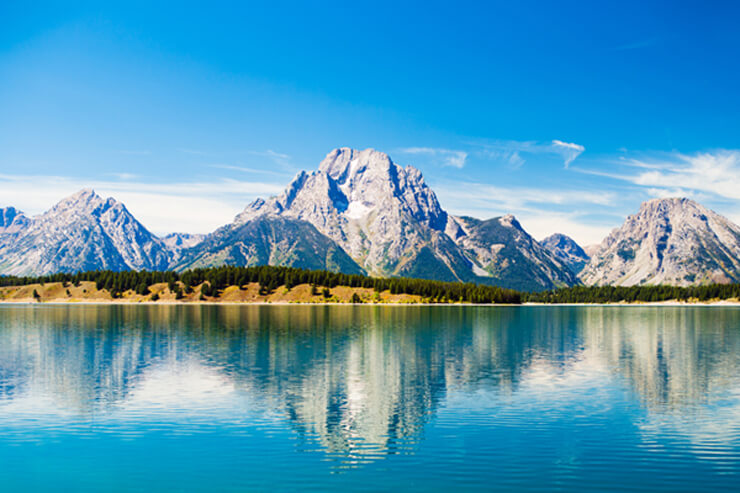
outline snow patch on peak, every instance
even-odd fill
[[[347,218],[354,219],[360,219],[368,214],[372,211],[372,208],[367,206],[366,204],[361,201],[351,201],[344,212],[344,214]]]

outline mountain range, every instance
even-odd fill
[[[564,234],[556,234],[537,242],[511,214],[485,220],[449,214],[442,208],[433,190],[426,184],[420,171],[411,166],[401,167],[380,151],[341,148],[331,151],[314,172],[300,172],[279,196],[254,200],[230,223],[207,235],[175,233],[160,238],[149,232],[121,203],[111,198],[103,199],[88,188],[66,198],[45,213],[29,218],[11,206],[0,210],[0,275],[34,275],[97,269],[175,270],[222,265],[281,265],[383,276],[398,276],[481,283],[523,290],[540,290],[584,284],[610,285],[669,284],[684,285],[715,282],[740,282],[740,226],[688,199],[657,199],[645,203],[599,245],[586,250]]]

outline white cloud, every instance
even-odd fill
[[[458,168],[464,168],[468,155],[468,153],[464,151],[440,148],[418,147],[412,147],[410,148],[399,149],[401,153],[412,154],[424,154],[437,157],[441,160],[441,164]]]
[[[615,193],[598,191],[506,187],[464,182],[447,182],[434,187],[443,206],[453,214],[485,218],[511,213],[517,217],[525,229],[537,239],[541,239],[553,233],[562,233],[573,237],[579,244],[586,245],[600,242],[612,228],[621,222],[619,218],[610,216],[596,222],[586,216],[592,216],[595,207],[612,208],[619,201]],[[565,206],[574,210],[566,212],[557,211],[553,208]]]
[[[570,143],[558,140],[553,140],[552,143],[553,148],[563,156],[564,162],[566,168],[582,153],[585,151],[585,147],[581,145],[573,143]]]
[[[584,246],[600,243],[618,223],[618,220],[599,224],[594,224],[587,222],[577,213],[555,213],[551,211],[543,210],[535,214],[522,214],[519,219],[523,227],[537,240],[541,240],[550,235],[556,233],[566,234],[574,239],[579,245]]]
[[[269,149],[265,151],[247,151],[247,154],[267,158],[277,165],[283,168],[288,169],[288,168],[292,169],[290,165],[290,161],[291,157],[288,154],[280,153]]]
[[[266,156],[277,160],[289,160],[290,156],[286,154],[277,152],[269,149],[265,151],[250,151],[250,154]]]
[[[658,197],[675,196],[684,196],[693,197],[698,200],[716,198],[735,200],[740,199],[740,150],[729,150],[723,149],[710,152],[706,152],[689,155],[679,153],[663,154],[653,158],[631,159],[623,159],[615,162],[620,165],[638,169],[637,173],[603,173],[591,170],[577,170],[585,173],[603,176],[628,182],[645,188],[650,195]]]
[[[31,216],[43,212],[65,197],[83,188],[90,187],[103,197],[112,196],[123,203],[153,233],[161,234],[177,231],[196,233],[207,233],[228,222],[251,201],[258,197],[273,195],[282,191],[284,184],[224,179],[205,182],[187,182],[149,183],[141,181],[105,181],[95,180],[85,181],[75,178],[48,176],[0,175],[0,196],[4,205],[13,205]]]
[[[505,161],[513,167],[518,168],[525,163],[528,155],[548,155],[558,156],[563,159],[564,164],[566,168],[585,150],[584,146],[555,139],[550,142],[524,141],[489,141],[482,143],[477,143],[476,146],[482,149],[482,154],[486,157],[501,161]]]
[[[513,209],[525,209],[527,204],[555,204],[559,205],[574,204],[589,204],[607,206],[614,205],[616,198],[615,194],[609,192],[578,190],[550,189],[519,187],[500,187],[493,185],[482,184],[470,182],[447,182],[434,187],[435,191],[441,196],[460,199],[472,203],[479,202],[483,205],[493,205]]]
[[[129,173],[111,173],[110,175],[115,177],[119,179],[120,180],[132,180],[138,177],[137,175]]]
[[[229,170],[232,171],[237,171],[250,174],[266,174],[286,177],[290,178],[291,173],[286,171],[284,172],[267,170],[263,169],[242,166],[223,164],[210,164],[206,165],[212,168]]]

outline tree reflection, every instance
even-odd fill
[[[423,434],[424,426],[452,392],[494,391],[502,398],[522,392],[545,392],[548,383],[577,371],[610,380],[606,384],[624,383],[650,412],[669,413],[704,404],[720,388],[737,385],[740,311],[731,309],[671,308],[554,307],[192,306],[94,306],[3,307],[0,322],[0,405],[31,394],[51,397],[54,406],[84,416],[98,412],[115,416],[151,378],[153,368],[172,367],[184,361],[208,369],[208,377],[196,382],[197,367],[189,377],[192,387],[187,399],[202,391],[208,400],[209,387],[228,381],[225,391],[251,396],[267,412],[277,412],[300,435],[317,442],[328,453],[353,461],[408,451]],[[175,406],[148,386],[147,406]],[[225,418],[240,413],[237,400],[216,403]]]

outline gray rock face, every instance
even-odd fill
[[[0,235],[17,233],[27,227],[30,221],[24,214],[13,207],[8,207],[4,208],[0,208]]]
[[[227,225],[209,235],[194,247],[182,250],[180,258],[175,265],[176,270],[223,265],[254,266],[259,265],[276,265],[297,267],[309,269],[336,271],[352,274],[359,274],[363,271],[345,252],[330,239],[317,231],[315,227],[305,221],[275,216],[261,216],[251,220]]]
[[[420,172],[411,166],[401,167],[383,153],[370,149],[361,151],[341,147],[329,153],[314,173],[300,172],[280,196],[254,201],[229,224],[208,235],[171,234],[160,240],[152,235],[113,199],[104,200],[86,189],[60,202],[51,211],[30,220],[9,210],[4,213],[1,228],[15,228],[12,242],[0,229],[0,272],[8,274],[35,274],[93,269],[183,269],[221,265],[282,265],[384,276],[401,276],[453,281],[477,282],[533,291],[577,284],[578,280],[560,259],[531,238],[512,215],[485,221],[448,215],[441,207],[434,192],[426,184]]]
[[[367,272],[373,275],[415,275],[453,280],[465,278],[471,266],[444,233],[447,215],[440,206],[434,193],[425,183],[421,173],[411,166],[403,168],[392,162],[388,155],[371,149],[360,151],[344,148],[331,151],[321,163],[318,170],[311,173],[301,172],[280,196],[253,202],[235,219],[238,224],[264,215],[288,217],[308,222],[339,245]],[[420,253],[426,265],[415,265],[421,261]]]
[[[527,290],[541,290],[574,285],[579,283],[576,275],[550,252],[530,236],[512,214],[483,221],[468,217],[452,217],[447,229],[474,264],[474,273],[478,275],[480,282],[487,282],[514,289]]]
[[[571,238],[563,234],[556,233],[542,240],[540,244],[552,253],[554,257],[569,268],[573,272],[577,274],[583,269],[590,259],[589,255]]]
[[[262,217],[287,217],[308,222],[338,245],[369,274],[383,276],[403,276],[455,281],[474,281],[525,289],[541,289],[579,283],[569,270],[556,260],[519,226],[501,230],[500,235],[489,233],[494,229],[480,226],[483,222],[449,216],[441,207],[434,192],[427,186],[420,172],[411,166],[402,167],[394,163],[386,154],[370,149],[362,151],[343,148],[331,151],[313,173],[299,173],[281,195],[268,199],[258,199],[236,217],[236,224]],[[499,255],[501,241],[509,247]],[[523,274],[522,279],[513,279],[514,274]],[[505,259],[506,255],[516,255],[517,259]],[[524,265],[535,269],[531,273]]]
[[[206,235],[202,234],[176,233],[171,233],[161,238],[161,240],[171,253],[172,257],[172,262],[176,262],[179,260],[182,250],[194,247],[195,246],[202,242]]]
[[[143,227],[123,205],[111,198],[104,200],[91,190],[86,189],[66,198],[42,215],[33,218],[8,241],[0,242],[0,273],[12,275],[38,275],[85,270],[106,269],[114,270],[141,269],[165,269],[169,266],[170,253],[162,242]]]
[[[698,284],[740,282],[740,227],[723,217],[693,201],[683,198],[651,200],[642,204],[637,214],[628,217],[624,224],[607,237],[581,273],[581,278],[585,284],[608,285],[670,284],[683,286]]]

